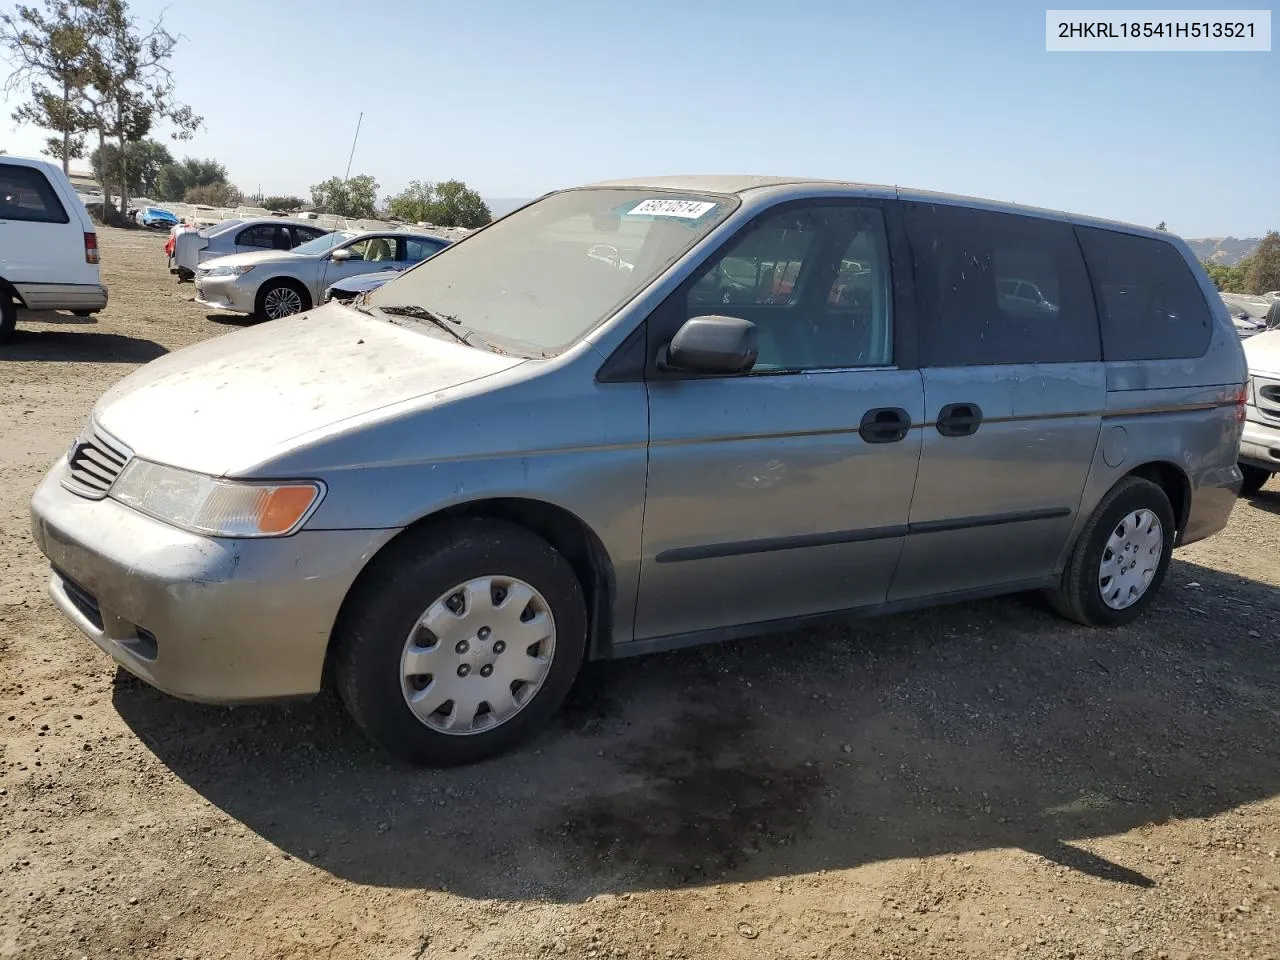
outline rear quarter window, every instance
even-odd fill
[[[1162,240],[1079,226],[1076,231],[1089,269],[1100,314],[1104,361],[1127,361],[1196,358],[1205,354],[1211,338],[1213,322],[1211,310],[1186,260],[1173,245]]]
[[[0,220],[67,224],[70,219],[56,192],[43,173],[35,168],[11,164],[0,164]]]

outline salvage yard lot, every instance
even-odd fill
[[[1150,616],[1122,630],[1097,632],[1056,619],[1033,597],[977,603],[590,668],[555,724],[518,753],[466,769],[418,772],[386,760],[361,739],[330,697],[285,707],[214,709],[168,699],[122,674],[58,615],[44,592],[46,568],[28,533],[27,502],[40,477],[80,430],[94,400],[117,379],[163,352],[237,329],[238,318],[211,318],[165,270],[161,235],[104,229],[100,237],[111,306],[94,322],[27,318],[0,361],[0,957],[371,958],[711,957],[882,958],[1280,958],[1280,480],[1236,508],[1226,532],[1179,552]]]

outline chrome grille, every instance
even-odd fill
[[[91,499],[103,498],[132,456],[131,452],[122,444],[95,428],[91,428],[87,435],[79,439],[73,446],[68,455],[66,470],[62,479],[63,485],[72,492]]]

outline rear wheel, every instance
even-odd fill
[[[0,343],[10,340],[16,327],[17,315],[16,304],[10,295],[0,290]]]
[[[566,560],[541,538],[513,524],[482,519],[454,521],[392,546],[357,585],[335,633],[334,673],[338,691],[352,717],[367,735],[389,753],[415,764],[448,765],[474,762],[503,751],[540,728],[565,697],[582,663],[588,623],[580,584]]]
[[[1058,587],[1049,596],[1054,607],[1063,616],[1089,626],[1111,626],[1130,622],[1141,614],[1152,601],[1165,576],[1171,558],[1176,522],[1168,497],[1156,483],[1137,477],[1128,477],[1120,481],[1101,501],[1081,532]]]
[[[74,316],[82,318],[88,318],[93,316],[98,311],[90,310],[73,310],[72,312]]]
[[[267,282],[259,292],[257,298],[257,312],[259,316],[268,319],[278,319],[303,312],[311,308],[311,299],[309,293],[301,284],[291,280],[273,280]]]
[[[1239,496],[1244,497],[1251,497],[1257,494],[1272,476],[1272,472],[1256,466],[1244,464],[1238,464],[1243,476],[1243,481]]]

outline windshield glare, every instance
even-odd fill
[[[731,212],[737,201],[726,197],[673,194],[635,189],[587,189],[557,193],[527,206],[464,241],[447,248],[369,295],[370,306],[414,305],[453,319],[485,340],[528,347],[536,356],[554,355],[579,340],[681,256]]]
[[[309,255],[322,254],[327,252],[336,245],[340,244],[357,236],[357,232],[341,231],[324,235],[295,247],[291,252],[298,254]]]

